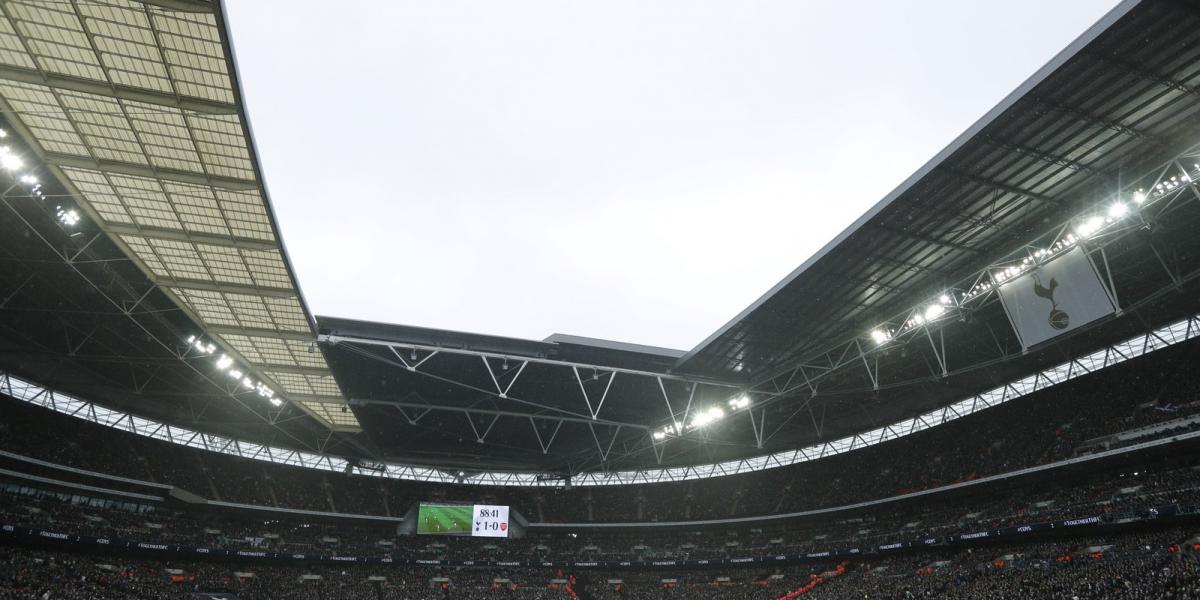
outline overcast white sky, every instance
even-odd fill
[[[1113,0],[891,1],[606,0],[587,1],[227,0],[242,83],[266,178],[303,291],[317,314],[539,339],[557,332],[689,350],[732,318],[857,218],[1116,4]]]

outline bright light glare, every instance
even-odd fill
[[[870,332],[873,340],[876,344],[881,345],[889,341],[891,336],[886,332],[882,330],[877,329]]]
[[[732,409],[737,410],[749,406],[750,400],[748,396],[744,395],[739,396],[729,400],[729,404]]]
[[[73,226],[79,223],[80,217],[77,211],[73,209],[65,209],[61,207],[57,207],[56,214],[59,221],[66,226]]]
[[[924,319],[928,321],[936,319],[944,314],[945,311],[945,307],[939,304],[934,304],[927,307],[924,312]]]
[[[216,364],[219,369],[223,370],[227,369],[232,366],[234,360],[227,355],[222,355],[218,360]]]
[[[1110,206],[1108,213],[1112,218],[1120,218],[1124,216],[1128,213],[1128,206],[1120,201]]]
[[[1098,231],[1104,224],[1104,219],[1099,216],[1093,216],[1076,226],[1075,231],[1080,237],[1085,238],[1089,237]]]
[[[9,153],[5,153],[0,156],[0,166],[10,171],[14,171],[19,169],[25,165],[22,159],[14,154]]]
[[[665,439],[666,435],[666,433],[662,431],[656,431],[658,432],[654,432],[653,437],[656,440],[661,440]]]
[[[21,176],[20,179],[21,182],[28,185],[38,185],[38,179],[31,175],[26,174]]]

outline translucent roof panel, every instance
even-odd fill
[[[319,403],[297,403],[331,428],[358,428],[352,413],[320,407],[345,402],[320,353],[310,352],[314,333],[272,223],[233,84],[222,30],[214,13],[173,10],[131,0],[60,2],[12,0],[0,4],[0,96],[9,106],[14,127],[46,162],[46,168],[70,190],[86,213],[207,330],[205,334],[281,390]]]

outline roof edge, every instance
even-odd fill
[[[1006,96],[1002,100],[866,212],[733,318],[686,353],[675,363],[675,370],[684,367],[688,361],[759,308],[890,205],[1028,93],[1131,10],[1144,0],[1124,0],[1101,18]]]

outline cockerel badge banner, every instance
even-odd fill
[[[1076,246],[1062,255],[1002,284],[998,290],[1002,304],[1024,348],[1029,348],[1114,313],[1116,306],[1088,255],[1081,247]]]

